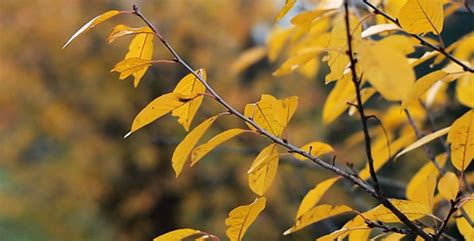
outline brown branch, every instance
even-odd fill
[[[431,43],[420,36],[415,34],[409,33],[407,31],[407,35],[408,34],[419,41],[423,45],[433,50],[438,52],[451,60],[463,68],[464,71],[468,71],[469,72],[474,73],[474,68],[470,67],[454,56],[446,51],[446,49],[442,46],[437,46]],[[362,2],[373,10],[375,14],[379,14],[381,15],[388,20],[392,22],[398,26],[402,29],[400,24],[398,20],[397,19],[392,17],[386,13],[382,10],[378,8],[367,0],[362,0]]]
[[[374,160],[371,151],[371,142],[370,135],[368,129],[367,122],[367,118],[365,115],[361,95],[360,93],[361,85],[357,75],[356,68],[356,59],[354,58],[352,46],[352,36],[350,31],[349,10],[348,4],[348,0],[344,0],[344,8],[346,29],[347,43],[348,49],[347,54],[350,60],[350,68],[352,76],[352,80],[355,86],[356,93],[357,97],[358,109],[360,116],[362,124],[365,140],[365,146],[368,163],[371,177],[374,182],[374,186],[379,202],[388,209],[395,215],[412,230],[412,231],[426,240],[432,240],[432,237],[424,231],[414,223],[408,219],[408,217],[404,214],[387,199],[381,191],[376,175],[374,165]]]
[[[458,209],[458,204],[460,199],[459,198],[455,200],[450,200],[450,209],[448,213],[442,223],[439,229],[438,228],[433,238],[433,240],[438,240],[444,232],[450,219]]]

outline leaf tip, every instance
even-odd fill
[[[125,139],[129,137],[132,133],[132,131],[129,132],[123,136],[123,139]]]
[[[287,229],[289,230],[284,231],[283,235],[285,236],[292,233],[292,228]]]

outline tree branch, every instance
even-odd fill
[[[445,48],[441,46],[437,46],[431,43],[420,36],[415,34],[409,33],[407,31],[407,35],[408,34],[419,41],[423,45],[433,50],[438,52],[451,60],[463,68],[464,71],[468,71],[469,72],[474,73],[474,68],[470,67],[454,56],[447,52]],[[381,15],[388,20],[392,22],[398,26],[402,29],[400,24],[397,19],[394,18],[389,15],[382,10],[378,8],[367,0],[362,0],[362,2],[373,10],[375,14],[379,14]]]
[[[373,179],[374,183],[375,191],[381,204],[387,208],[412,230],[414,232],[426,240],[432,240],[432,237],[425,232],[413,222],[387,199],[381,191],[376,175],[374,167],[374,162],[373,157],[371,151],[371,141],[370,136],[367,125],[367,118],[365,115],[360,92],[360,82],[357,75],[356,68],[356,59],[354,58],[352,46],[352,37],[350,29],[349,13],[348,0],[344,0],[345,21],[346,27],[347,43],[348,49],[347,54],[350,60],[350,68],[352,75],[352,80],[355,86],[356,94],[357,95],[358,109],[360,116],[362,124],[365,140],[365,146],[371,178]]]

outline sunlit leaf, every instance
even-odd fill
[[[456,96],[460,103],[468,107],[473,108],[474,108],[474,74],[466,74],[461,78],[457,81],[456,88]]]
[[[152,60],[148,60],[137,58],[129,58],[121,61],[115,65],[115,67],[110,71],[113,72],[120,72],[119,79],[124,79],[133,74],[140,72],[147,69],[148,67],[152,65],[153,61]]]
[[[302,150],[308,152],[313,156],[319,157],[321,155],[329,153],[334,152],[334,149],[328,144],[321,142],[311,142],[307,144],[300,148]],[[299,160],[304,160],[307,158],[297,153],[294,153],[294,157]]]
[[[129,133],[125,135],[125,138],[137,130],[149,124],[159,118],[165,115],[175,109],[185,104],[194,98],[196,96],[184,96],[180,94],[174,93],[168,93],[157,98],[152,101],[143,109],[140,112],[135,118],[132,124],[131,129]]]
[[[323,50],[324,49],[309,49],[306,51],[302,52],[299,54],[291,57],[286,61],[274,72],[273,73],[274,76],[282,76],[288,74],[301,67],[310,61],[318,56]]]
[[[172,111],[172,116],[178,117],[178,122],[188,131],[193,119],[199,108],[203,100],[204,96],[200,95],[195,98],[184,105]],[[205,93],[206,89],[204,85],[191,73],[181,79],[173,91],[174,93],[178,93],[184,95],[197,95]],[[207,77],[204,69],[199,69],[197,72],[205,81]]]
[[[248,180],[249,186],[252,191],[262,197],[271,185],[276,175],[278,167],[279,161],[279,155],[278,150],[276,144],[271,144],[264,148],[257,156],[248,172],[249,173]]]
[[[73,34],[63,47],[63,49],[68,46],[71,42],[81,34],[86,32],[93,28],[97,25],[119,14],[123,13],[123,12],[116,10],[113,10],[106,12],[94,18],[81,27],[78,31]]]
[[[266,201],[266,197],[261,197],[256,199],[253,203],[248,205],[240,206],[234,209],[229,213],[229,217],[224,221],[227,227],[226,234],[230,241],[240,241],[243,237],[250,226],[256,219],[261,212],[265,207]]]
[[[447,140],[451,145],[451,160],[454,167],[460,171],[464,171],[469,165],[474,157],[474,110],[470,110],[458,119],[454,121],[449,131]]]
[[[361,34],[362,39],[363,38],[370,37],[370,36],[385,32],[390,31],[401,29],[395,24],[379,24],[377,25],[373,25],[364,30]]]
[[[202,232],[201,231],[187,228],[185,229],[180,229],[169,232],[159,236],[153,239],[153,241],[181,241],[190,239],[194,240],[207,234]]]
[[[378,42],[374,43],[363,41],[358,48],[358,62],[364,74],[368,80],[374,87],[385,99],[393,101],[396,100],[401,100],[405,97],[407,89],[411,86],[414,81],[415,77],[414,71],[409,65],[404,55],[396,50],[389,48]],[[386,57],[390,55],[390,59]]]
[[[395,158],[397,158],[402,155],[413,150],[430,142],[435,139],[447,134],[450,130],[451,127],[448,127],[444,128],[429,134],[419,139],[415,142],[411,144],[395,156]]]
[[[235,128],[237,129],[233,129],[227,130],[218,134],[211,139],[206,143],[199,146],[194,149],[191,154],[191,166],[193,166],[208,153],[218,146],[219,145],[228,140],[236,136],[245,132],[248,132],[248,130],[240,129]]]
[[[292,29],[284,29],[277,27],[275,27],[269,35],[267,40],[268,56],[270,62],[274,62],[277,59],[286,43],[292,31]]]
[[[265,48],[261,46],[257,46],[259,47],[254,47],[246,50],[239,55],[236,60],[232,63],[231,70],[232,74],[237,74],[241,72],[250,66],[256,63],[264,57],[265,57],[266,53],[267,53],[266,48]]]
[[[304,214],[313,207],[318,204],[318,203],[322,197],[326,192],[336,181],[340,179],[340,177],[334,177],[336,178],[331,178],[324,181],[318,184],[312,189],[307,193],[301,202],[297,212],[296,219],[297,220]]]
[[[405,4],[401,9],[399,15],[399,21],[403,29],[410,33],[417,34],[422,34],[426,33],[431,32],[438,35],[442,32],[443,28],[443,22],[444,18],[443,9],[443,5],[441,0],[408,0]]]
[[[296,2],[296,0],[285,0],[285,1],[284,5],[275,18],[275,22],[278,21],[286,15],[291,9],[295,4]]]
[[[174,151],[172,158],[172,166],[176,174],[176,177],[178,177],[182,171],[183,167],[189,156],[194,147],[207,130],[217,118],[219,116],[213,116],[204,121],[193,129],[178,145]]]
[[[348,108],[348,103],[354,100],[355,96],[355,88],[351,78],[351,74],[346,74],[342,79],[336,82],[336,84],[327,97],[323,107],[323,123],[328,124],[335,120],[338,117]]]
[[[118,38],[121,37],[129,35],[141,33],[145,33],[154,34],[154,32],[148,27],[133,28],[125,25],[119,24],[120,25],[116,25],[107,38],[108,43],[111,43]]]
[[[361,226],[363,227],[346,228],[342,228],[331,233],[323,236],[316,239],[316,241],[330,241],[339,240],[339,237],[344,236],[344,237],[348,235],[352,232],[363,230],[364,231],[368,230],[370,233],[370,228],[369,228],[365,226]]]
[[[151,60],[153,52],[153,43],[154,35],[149,33],[140,33],[136,34],[129,45],[129,49],[124,59],[128,59],[135,58],[146,60]],[[133,73],[134,79],[134,86],[137,87],[141,79],[147,71],[148,67],[147,65],[146,67],[137,71]]]
[[[352,211],[350,207],[344,205],[334,206],[323,204],[325,205],[320,205],[313,208],[309,210],[299,217],[294,226],[293,226],[284,232],[284,236],[294,232],[299,230],[309,225],[314,223],[334,216]]]
[[[448,172],[439,180],[438,185],[438,190],[441,196],[447,200],[455,200],[457,196],[459,190],[459,186],[458,177],[452,172]]]
[[[434,194],[436,187],[436,179],[439,174],[434,164],[429,162],[415,174],[408,184],[406,189],[406,193],[407,199],[418,202],[425,205],[430,209],[434,208],[433,207],[433,202]]]
[[[408,93],[405,97],[402,102],[401,108],[405,108],[414,103],[429,89],[438,81],[442,79],[447,76],[447,73],[441,70],[438,70],[425,75],[412,84],[413,85],[407,89]]]

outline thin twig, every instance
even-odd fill
[[[455,199],[457,200],[450,200],[450,209],[448,213],[442,223],[440,227],[436,232],[433,238],[433,240],[438,240],[444,232],[450,219],[455,212],[457,212],[459,199]]]
[[[383,206],[387,208],[412,230],[418,235],[419,235],[426,240],[432,240],[432,237],[424,231],[414,223],[408,219],[408,217],[404,214],[387,199],[381,191],[376,175],[374,165],[374,161],[371,150],[371,140],[367,124],[367,118],[365,115],[361,96],[360,91],[361,87],[358,78],[356,70],[356,59],[354,58],[352,46],[352,36],[350,31],[349,10],[348,4],[348,0],[344,0],[344,8],[346,29],[347,43],[348,49],[347,54],[350,60],[350,68],[352,76],[352,80],[355,86],[356,94],[357,98],[358,108],[362,124],[365,140],[365,148],[371,177],[374,182],[374,188],[379,200]]]
[[[468,71],[469,72],[474,73],[474,68],[470,67],[454,56],[447,52],[445,48],[441,46],[437,46],[424,39],[424,38],[418,35],[406,32],[408,34],[419,41],[423,45],[433,50],[438,52],[451,60],[463,68],[464,71]],[[398,20],[389,15],[385,12],[382,10],[378,8],[367,0],[362,0],[362,2],[373,10],[375,14],[379,14],[381,15],[388,20],[392,22],[398,26],[402,29],[400,24]]]

